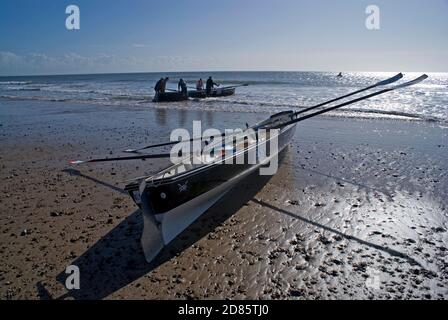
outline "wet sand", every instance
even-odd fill
[[[205,127],[232,128],[262,119],[267,115],[248,113],[214,113],[174,110],[73,105],[61,103],[0,102],[0,237],[1,241],[0,287],[1,299],[286,299],[448,299],[448,220],[446,192],[448,188],[448,130],[431,123],[384,120],[364,120],[325,118],[306,121],[300,124],[279,172],[272,178],[252,176],[229,193],[165,249],[155,262],[149,265],[145,262],[139,241],[142,226],[140,212],[123,190],[124,180],[154,172],[166,165],[168,160],[87,165],[72,168],[66,164],[68,160],[98,156],[120,155],[123,149],[167,140],[172,128],[192,126],[192,120],[202,120]],[[81,273],[81,290],[67,292],[65,285],[65,267],[77,264]]]

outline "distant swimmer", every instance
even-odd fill
[[[204,89],[204,84],[202,78],[200,78],[196,83],[196,90],[201,91],[205,90]]]
[[[210,95],[214,87],[215,86],[219,86],[219,84],[215,83],[212,78],[211,76],[210,76],[207,81],[206,84],[206,95]]]
[[[343,77],[342,72],[341,72],[336,76],[339,77]]]

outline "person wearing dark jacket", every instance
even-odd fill
[[[181,91],[183,96],[187,97],[188,95],[187,89],[187,85],[185,81],[182,79],[180,79],[178,85],[178,91]]]
[[[166,86],[169,79],[167,76],[165,79],[163,79],[162,83],[161,81],[160,93],[164,94],[166,90]]]
[[[158,80],[154,88],[154,89],[157,94],[161,92],[162,82],[165,80],[162,78],[159,80]]]
[[[212,78],[211,76],[210,76],[207,81],[206,84],[206,94],[208,97],[211,93],[214,87],[215,86],[219,86],[219,84],[215,83]]]

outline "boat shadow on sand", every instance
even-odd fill
[[[146,263],[140,241],[143,225],[140,210],[136,210],[128,216],[117,226],[70,264],[80,267],[80,289],[71,291],[59,297],[52,297],[38,282],[37,289],[44,300],[53,298],[62,299],[70,298],[75,299],[102,299],[149,273],[181,253],[219,226],[253,198],[272,177],[260,176],[256,173],[234,188],[167,246],[163,250],[151,264]],[[64,285],[68,275],[63,270],[57,277],[57,281]],[[78,175],[93,181],[98,180],[83,174]],[[104,186],[112,186],[103,182],[99,182]]]
[[[268,209],[285,215],[290,217],[301,221],[318,228],[335,234],[339,236],[348,240],[358,242],[359,244],[367,246],[384,252],[392,256],[400,258],[406,260],[409,264],[414,265],[422,266],[420,263],[408,255],[402,252],[377,244],[367,241],[352,235],[346,234],[340,231],[327,226],[316,222],[306,218],[296,213],[288,211],[265,202],[261,200],[256,199],[252,199],[251,201]]]
[[[140,210],[136,210],[128,216],[117,226],[70,264],[79,266],[81,277],[81,289],[71,291],[59,297],[52,297],[39,282],[37,285],[37,289],[42,299],[50,299],[54,298],[63,299],[67,298],[80,299],[101,299],[107,297],[115,292],[156,269],[184,251],[223,223],[242,207],[251,201],[275,212],[284,214],[292,218],[301,220],[313,226],[336,234],[347,239],[382,251],[405,260],[412,265],[421,265],[411,257],[403,253],[344,233],[301,216],[297,213],[293,213],[256,199],[255,196],[271,178],[270,176],[259,176],[256,171],[252,176],[247,178],[228,193],[166,247],[162,251],[152,263],[148,264],[145,259],[140,241],[143,226]],[[124,191],[114,186],[80,173],[78,175],[90,180],[95,181],[120,193]],[[67,276],[63,270],[56,278],[64,286]]]

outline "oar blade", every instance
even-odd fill
[[[348,105],[367,99],[389,92],[406,87],[409,87],[419,83],[428,78],[428,77],[425,73],[419,77],[415,79],[395,86],[380,90],[376,92],[351,100],[345,102],[335,106],[326,108],[316,112],[291,120],[273,128],[277,129],[295,123],[317,116]]]
[[[85,163],[87,161],[76,160],[73,160],[69,161],[69,164],[73,165],[77,165]]]
[[[374,86],[382,86],[390,84],[395,82],[403,78],[403,74],[401,73],[398,74],[388,79],[379,82]]]
[[[424,74],[419,77],[413,80],[406,82],[402,84],[397,85],[394,87],[393,88],[394,90],[397,89],[406,87],[414,85],[419,83],[423,81],[428,78],[428,75]]]
[[[387,85],[395,82],[399,80],[403,77],[403,73],[400,73],[388,79],[386,79],[370,86],[355,91],[335,98],[318,104],[304,109],[296,112],[295,115],[297,115],[316,109],[329,104],[349,97],[372,89],[381,86]]]

